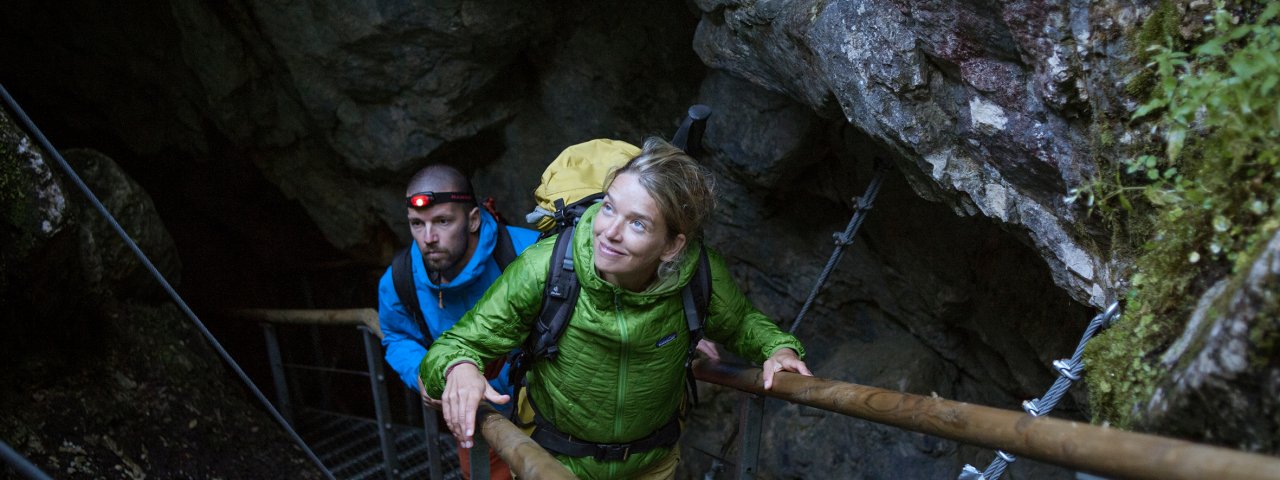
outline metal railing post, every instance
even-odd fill
[[[363,326],[360,329],[363,337],[375,409],[378,432],[384,460],[384,470],[388,479],[399,479],[400,473],[392,429],[391,415],[382,362],[380,344],[368,328]]]
[[[753,393],[742,392],[739,401],[740,416],[739,420],[740,444],[736,478],[740,480],[750,480],[755,478],[758,461],[762,430],[765,397]]]
[[[426,445],[428,457],[430,476],[431,480],[443,480],[441,451],[439,439],[439,420],[435,412],[424,404],[421,405],[426,437]]]
[[[483,434],[478,433],[473,436],[473,446],[470,450],[470,476],[471,480],[489,480],[490,476],[489,446]]]
[[[295,425],[295,420],[289,394],[287,381],[275,326],[269,323],[262,323],[270,367],[277,398],[277,407],[285,421],[291,425]]]
[[[315,325],[311,325],[308,327],[314,364],[318,366],[326,366],[326,358],[324,354],[319,326]],[[321,407],[327,409],[332,409],[333,390],[332,387],[333,380],[331,376],[323,374],[320,378]]]

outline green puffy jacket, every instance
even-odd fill
[[[596,443],[627,443],[649,435],[675,416],[683,398],[688,330],[679,291],[693,277],[698,255],[685,255],[677,278],[659,282],[644,292],[628,291],[602,280],[593,267],[592,224],[599,205],[586,211],[574,235],[573,255],[581,290],[572,318],[558,344],[560,353],[554,361],[536,361],[527,375],[528,392],[541,415],[566,434]],[[540,306],[555,238],[548,238],[531,247],[515,260],[471,311],[434,343],[420,368],[427,393],[437,399],[443,393],[445,369],[464,360],[480,365],[519,346],[533,329]],[[708,249],[713,284],[709,315],[704,325],[706,337],[753,361],[762,362],[779,348],[790,348],[804,356],[798,339],[779,330],[775,324],[752,306],[734,282],[720,255]],[[626,461],[598,461],[592,458],[558,456],[562,463],[581,478],[624,478],[647,468],[670,451],[661,448],[630,456]],[[688,252],[697,252],[698,244],[691,242]],[[674,333],[676,340],[661,341]]]

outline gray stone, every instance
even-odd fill
[[[1098,247],[1098,241],[1075,227],[1078,213],[1061,200],[1067,188],[1085,179],[1096,169],[1088,155],[1087,125],[1074,120],[1093,108],[1077,86],[1085,80],[1091,52],[1097,48],[1117,48],[1112,43],[1092,44],[1090,15],[1113,6],[1030,1],[998,5],[981,2],[900,2],[867,0],[832,2],[791,2],[784,8],[773,2],[699,1],[704,16],[694,46],[706,63],[773,91],[782,92],[826,115],[838,109],[843,118],[890,148],[896,156],[930,176],[911,181],[922,196],[948,202],[962,215],[984,215],[997,219],[1040,251],[1053,272],[1054,280],[1079,301],[1101,307],[1122,287],[1109,272],[1126,267]]]
[[[1280,233],[1275,233],[1256,258],[1236,275],[1207,290],[1179,340],[1163,355],[1164,364],[1171,372],[1144,410],[1137,412],[1141,427],[1171,434],[1205,439],[1252,451],[1273,452],[1280,448],[1275,433],[1280,427],[1280,359],[1275,352],[1280,322]]]
[[[46,241],[66,228],[71,219],[65,195],[60,184],[55,178],[45,154],[5,110],[0,110],[0,145],[4,145],[0,153],[3,168],[0,172],[0,196],[3,200],[3,220],[13,228],[17,234],[5,256],[9,258],[24,256],[33,244]]]
[[[1132,50],[1124,38],[1155,2],[821,0],[817,1],[570,2],[555,11],[530,2],[208,2],[173,0],[168,9],[82,8],[47,16],[38,7],[18,5],[4,25],[21,41],[0,45],[0,53],[29,48],[43,61],[0,62],[20,67],[58,123],[84,145],[108,136],[139,157],[119,157],[148,188],[166,178],[146,178],[148,162],[185,161],[253,171],[219,178],[265,178],[316,226],[327,242],[349,256],[383,263],[393,248],[406,243],[402,185],[409,172],[428,162],[448,162],[470,172],[481,195],[496,197],[503,214],[519,223],[542,168],[565,146],[602,136],[638,143],[647,135],[669,136],[688,104],[702,102],[714,107],[703,159],[720,178],[719,207],[706,236],[727,257],[736,279],[759,309],[789,327],[832,249],[831,234],[843,229],[879,158],[893,165],[872,213],[799,330],[822,376],[1007,408],[1041,394],[1054,379],[1048,363],[1069,355],[1093,310],[1120,296],[1129,263],[1108,249],[1109,233],[1061,198],[1097,171],[1090,130],[1094,118],[1127,118],[1135,102],[1122,94]],[[953,476],[965,462],[985,466],[992,452],[792,407],[774,407],[764,461],[772,475],[816,477],[849,470],[868,478]],[[1236,339],[1194,365],[1201,385],[1216,385],[1218,372],[1249,370],[1237,324],[1205,328]],[[704,422],[687,436],[698,449],[719,451],[732,413],[732,394],[711,391]],[[46,214],[51,236],[75,231],[65,205]],[[1031,478],[1062,477],[1066,473],[1019,461],[1013,473]],[[251,232],[265,225],[227,213],[217,226]],[[1078,387],[1056,414],[1081,419],[1083,390]],[[685,452],[689,473],[704,473],[710,458],[696,448]],[[1171,365],[1184,365],[1198,352],[1195,332]],[[102,251],[103,234],[61,241]],[[72,26],[80,34],[71,39],[30,40]],[[1187,386],[1162,389],[1175,412]],[[1119,145],[1135,145],[1143,134],[1118,130]],[[1275,373],[1257,377],[1267,391],[1276,391]],[[98,265],[95,275],[105,279],[116,273]],[[74,76],[43,66],[66,64]]]
[[[173,240],[158,214],[150,196],[110,158],[97,151],[86,149],[72,149],[64,152],[64,157],[111,215],[164,278],[175,287],[181,283],[181,263]],[[74,201],[80,220],[80,245],[88,284],[99,284],[108,289],[119,299],[166,299],[165,290],[121,238],[116,231],[88,200]]]

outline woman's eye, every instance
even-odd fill
[[[645,232],[646,226],[642,221],[638,220],[633,220],[630,224],[633,229],[639,232]]]
[[[607,202],[603,203],[601,208],[602,212],[607,213],[612,213],[613,209],[611,203]]]

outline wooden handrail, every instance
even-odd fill
[[[488,405],[481,403],[482,407],[477,416],[477,423],[480,432],[488,443],[511,468],[516,477],[535,479],[573,479],[577,478],[553,456],[501,414]]]
[[[1024,413],[911,394],[784,372],[775,375],[772,391],[764,391],[760,369],[699,360],[694,363],[694,376],[700,380],[896,427],[990,448],[1107,477],[1162,480],[1176,479],[1199,480],[1210,478],[1274,480],[1280,478],[1280,458],[1046,417],[1034,417]]]
[[[353,309],[267,309],[256,308],[252,309],[240,309],[231,311],[232,316],[253,320],[279,324],[324,325],[338,326],[347,325],[357,326],[366,325],[379,339],[383,336],[380,328],[377,311],[369,308]]]

